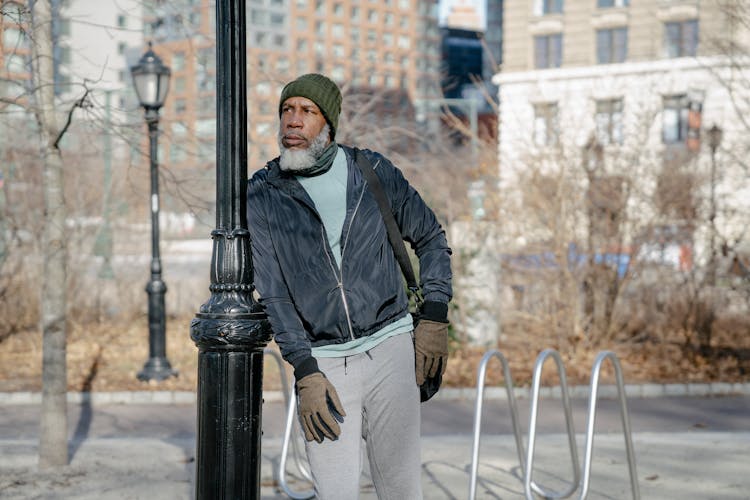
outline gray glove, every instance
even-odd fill
[[[335,389],[321,372],[315,372],[302,378],[296,383],[298,399],[298,412],[307,442],[314,440],[320,443],[327,437],[332,440],[337,439],[340,434],[340,428],[333,410],[342,417],[346,415]]]
[[[415,364],[417,385],[422,385],[426,378],[435,376],[440,371],[441,375],[445,373],[448,356],[448,323],[434,321],[421,318],[414,332],[415,344]]]

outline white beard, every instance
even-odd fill
[[[330,126],[326,123],[322,130],[313,140],[307,149],[292,150],[285,148],[281,140],[283,134],[279,133],[278,141],[280,152],[280,167],[282,171],[288,171],[292,172],[306,169],[314,165],[327,146],[330,133]]]

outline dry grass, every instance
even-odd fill
[[[148,356],[148,329],[145,316],[129,321],[105,323],[70,324],[68,345],[68,388],[72,391],[176,390],[195,391],[197,381],[197,349],[189,336],[190,317],[170,318],[167,323],[167,356],[173,367],[179,371],[179,376],[159,383],[144,383],[135,378]],[[750,335],[746,335],[745,326],[734,323],[722,327],[715,334],[715,348],[709,353],[702,353],[690,346],[686,347],[677,332],[670,338],[650,339],[640,342],[624,342],[610,347],[620,358],[626,383],[663,382],[750,382]],[[39,391],[41,387],[42,340],[39,331],[29,330],[16,333],[0,342],[0,391]],[[521,386],[530,386],[534,363],[539,351],[554,345],[550,339],[506,330],[499,348],[509,361],[514,384]],[[486,350],[477,348],[454,349],[444,381],[446,386],[463,387],[476,385],[478,363]],[[561,352],[569,384],[585,384],[589,382],[590,373],[597,351],[578,346],[574,351]],[[279,373],[276,363],[266,356],[264,371],[264,389],[280,390]],[[499,384],[503,380],[499,363],[492,363],[487,371],[488,384]],[[557,384],[557,373],[553,363],[545,364],[542,383]],[[610,368],[605,364],[602,381],[606,383],[613,380]]]

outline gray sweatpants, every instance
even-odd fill
[[[319,367],[337,391],[347,416],[341,425],[341,436],[335,441],[325,439],[322,443],[306,442],[306,451],[311,467],[317,497],[323,500],[353,500],[359,497],[362,462],[362,446],[366,445],[371,475],[379,500],[421,500],[420,405],[419,394],[415,379],[413,342],[410,334],[400,334],[386,340],[368,352],[344,358],[318,358]]]

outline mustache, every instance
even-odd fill
[[[292,132],[290,132],[283,134],[279,134],[279,139],[281,140],[288,139],[309,141],[306,137],[301,134],[296,133]]]

